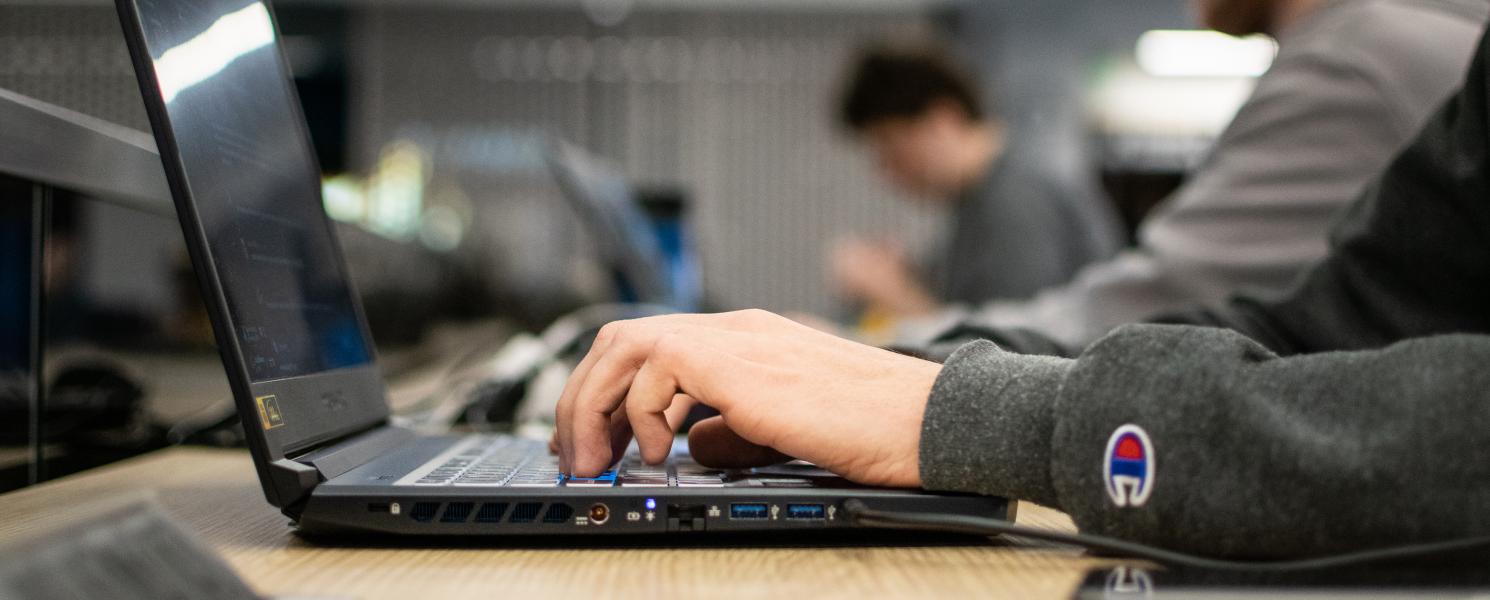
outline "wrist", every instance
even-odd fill
[[[927,406],[936,383],[944,369],[942,364],[915,358],[917,365],[917,377],[913,390],[904,404],[910,408],[906,421],[910,437],[907,452],[903,453],[904,459],[896,470],[898,474],[896,487],[917,488],[925,487],[921,471],[922,438],[925,430],[924,422]]]

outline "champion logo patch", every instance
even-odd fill
[[[1118,428],[1109,439],[1104,457],[1103,477],[1109,497],[1117,507],[1139,507],[1144,505],[1152,492],[1155,474],[1155,458],[1152,444],[1146,432],[1136,425],[1127,424]]]
[[[1154,585],[1152,576],[1145,570],[1134,567],[1121,566],[1113,569],[1107,576],[1105,588],[1104,598],[1152,598]]]

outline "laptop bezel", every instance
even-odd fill
[[[203,223],[199,216],[166,104],[160,94],[158,79],[136,0],[115,0],[121,24],[173,200],[232,393],[266,498],[274,505],[284,507],[300,499],[283,497],[274,483],[273,463],[386,424],[390,415],[384,383],[377,366],[376,352],[356,288],[348,275],[341,245],[329,218],[324,217],[335,261],[341,266],[359,329],[367,345],[369,359],[366,364],[277,380],[252,382]],[[291,120],[295,123],[314,173],[321,172],[315,153],[309,149],[309,131],[293,81],[285,81]],[[266,426],[256,399],[273,395],[286,418],[284,425]],[[286,76],[292,73],[279,42],[281,38],[273,8],[267,1],[255,0],[266,8],[274,34],[271,46]],[[296,422],[291,426],[288,418],[293,409]],[[314,187],[319,200],[319,181]]]

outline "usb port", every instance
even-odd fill
[[[825,507],[821,504],[787,504],[787,518],[793,520],[821,520],[825,519]]]
[[[730,519],[735,520],[744,520],[767,519],[769,515],[768,505],[764,503],[736,503],[730,505]]]

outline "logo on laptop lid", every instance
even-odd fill
[[[1135,424],[1125,424],[1117,429],[1109,439],[1104,457],[1103,477],[1109,497],[1117,507],[1139,507],[1144,505],[1152,492],[1155,473],[1155,460],[1152,444],[1146,432]]]
[[[256,403],[259,410],[262,425],[265,430],[272,429],[284,425],[283,415],[278,404],[277,395],[268,395],[256,397]]]

